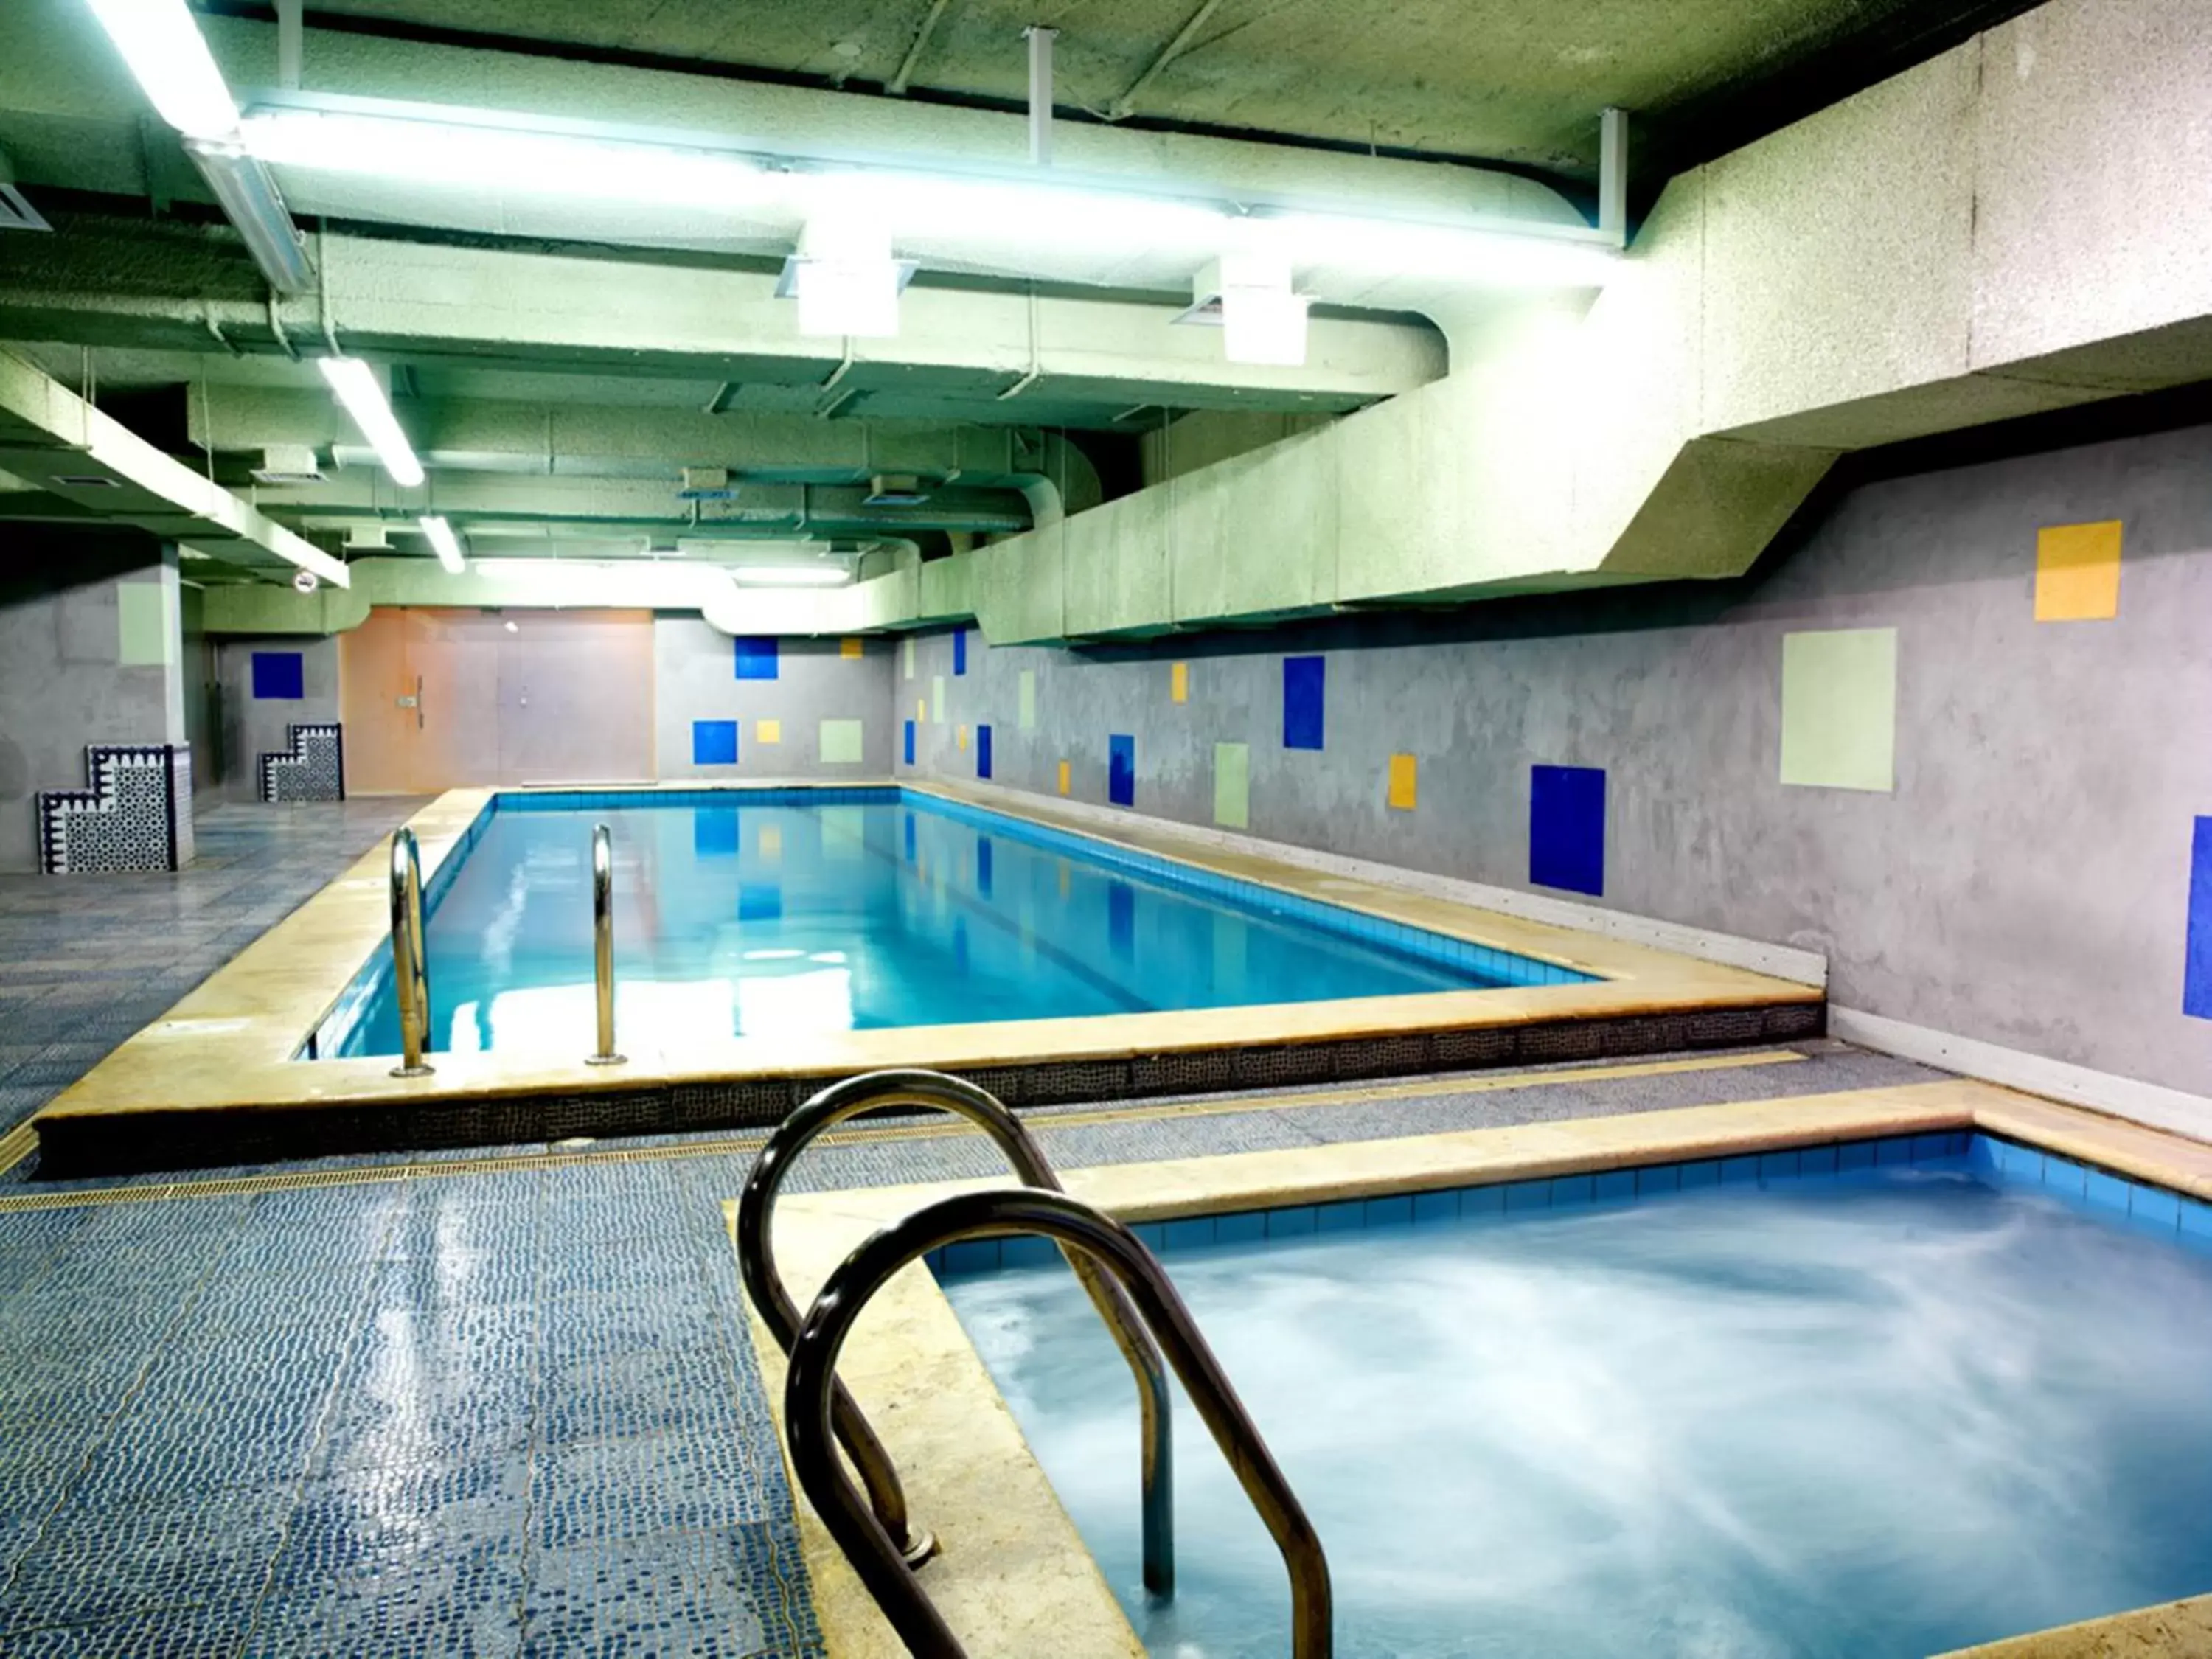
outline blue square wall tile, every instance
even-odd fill
[[[1249,1211],[1214,1217],[1216,1244],[1239,1244],[1256,1242],[1265,1238],[1267,1231],[1267,1212],[1259,1211]]]
[[[909,766],[915,764],[916,747],[916,722],[911,720],[903,721],[903,762]]]
[[[1133,735],[1116,734],[1109,736],[1109,795],[1110,804],[1123,806],[1133,806],[1135,778],[1135,740]]]
[[[1540,765],[1532,767],[1529,830],[1529,880],[1534,884],[1596,896],[1603,895],[1606,806],[1606,775],[1602,769]]]
[[[695,765],[734,765],[738,758],[738,722],[733,720],[696,720],[692,722],[692,761]]]
[[[964,676],[968,671],[968,630],[963,628],[953,629],[952,645],[953,672],[955,676]]]
[[[300,700],[304,698],[303,656],[298,652],[256,652],[252,653],[252,697],[256,700]]]
[[[2183,1006],[2185,1015],[2212,1020],[2212,817],[2199,817],[2194,819],[2187,918]]]
[[[1324,749],[1325,658],[1315,656],[1286,657],[1284,661],[1283,700],[1283,746],[1287,749],[1319,750]]]
[[[993,727],[988,724],[976,726],[976,775],[979,779],[989,780],[993,775]]]
[[[779,678],[779,647],[777,639],[772,636],[738,636],[734,641],[734,677],[740,680],[773,680]]]

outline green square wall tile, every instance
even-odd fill
[[[1216,744],[1214,750],[1214,820],[1218,824],[1240,829],[1249,828],[1249,749],[1243,744]]]
[[[173,590],[159,579],[119,583],[117,587],[118,625],[118,663],[122,665],[166,665],[175,659],[173,643],[178,631]]]
[[[946,720],[945,707],[946,702],[945,680],[944,676],[933,676],[932,689],[928,702],[930,720],[932,724],[943,725]]]
[[[1018,678],[1018,729],[1034,730],[1036,721],[1036,696],[1035,671],[1023,670]]]
[[[863,759],[864,721],[854,719],[826,720],[821,720],[819,730],[820,762],[826,764],[859,764]]]
[[[1784,636],[1780,779],[1784,784],[1888,793],[1893,790],[1898,633],[1892,628],[1792,633]]]

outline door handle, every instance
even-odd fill
[[[423,678],[419,673],[416,678],[415,704],[417,719],[418,731],[422,730],[424,726],[424,719],[422,696],[423,691]]]

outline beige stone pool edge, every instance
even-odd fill
[[[1155,821],[1133,822],[1110,836],[1039,805],[1022,815],[1057,830],[1175,859],[1199,868],[1601,975],[1587,983],[1247,1007],[874,1030],[801,1038],[749,1037],[660,1048],[624,1041],[625,1066],[589,1067],[581,1035],[574,1055],[551,1059],[498,1053],[438,1054],[429,1078],[394,1079],[388,1059],[303,1060],[293,1058],[362,965],[388,938],[386,853],[382,843],[42,1109],[36,1124],[82,1137],[120,1115],[289,1111],[491,1101],[531,1096],[592,1097],[693,1083],[787,1079],[910,1065],[972,1072],[1026,1064],[1278,1046],[1758,1006],[1820,1003],[1818,990],[1730,967],[1209,846]],[[497,790],[463,789],[446,793],[411,818],[428,878],[453,854]],[[856,779],[833,785],[769,782],[714,787],[732,794],[799,787],[897,787],[1009,814],[1008,801],[952,787]]]
[[[1358,1143],[1075,1170],[1064,1174],[1070,1191],[1130,1222],[1437,1189],[1900,1134],[1979,1128],[2212,1200],[2212,1147],[1968,1080],[1943,1082]],[[914,1514],[943,1540],[945,1553],[924,1571],[924,1583],[975,1658],[1042,1654],[1141,1657],[1144,1651],[932,1274],[917,1263],[895,1277],[863,1316],[845,1350],[839,1371],[882,1433],[906,1479]],[[779,1202],[775,1236],[779,1263],[802,1305],[863,1237],[936,1198],[1002,1182],[975,1180],[791,1195]],[[2089,1656],[2209,1653],[2212,1613],[2182,1603],[1973,1650],[1988,1659],[2088,1659]],[[830,1659],[896,1659],[904,1652],[804,1497],[796,1499],[802,1544]],[[784,1361],[756,1317],[750,1333],[781,1428]]]

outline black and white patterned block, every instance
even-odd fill
[[[264,803],[283,803],[337,801],[344,799],[343,738],[341,722],[294,724],[288,727],[289,752],[264,753],[259,757],[259,795]]]
[[[40,866],[47,874],[176,870],[191,860],[194,851],[191,818],[191,781],[188,744],[88,745],[86,750],[87,789],[42,792],[36,796]]]

